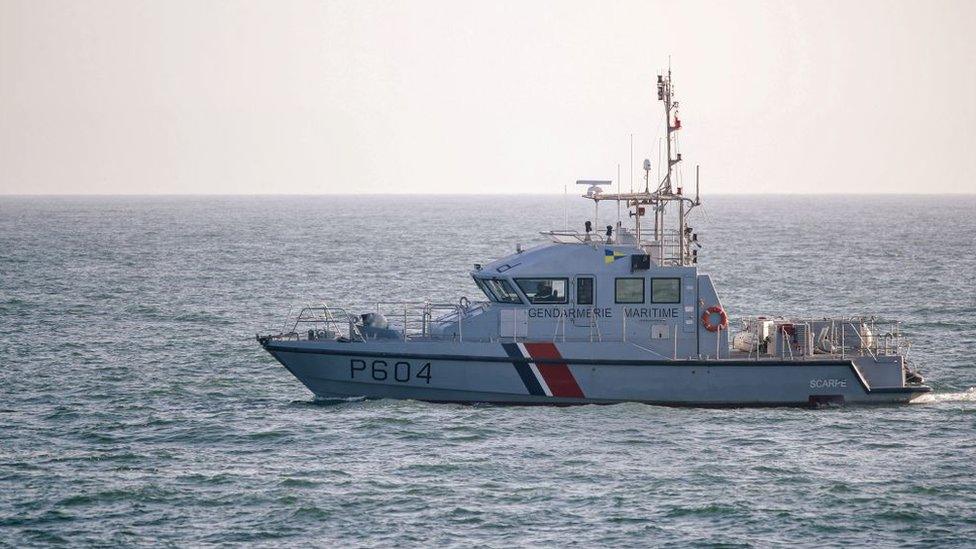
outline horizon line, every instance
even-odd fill
[[[544,192],[513,192],[509,193],[489,192],[476,193],[456,192],[375,192],[345,193],[338,193],[0,193],[0,198],[87,197],[317,197],[379,197],[390,196],[403,197],[416,196],[421,197],[444,196],[562,196],[586,197],[584,195]],[[916,192],[821,192],[795,193],[773,192],[740,192],[710,193],[702,196],[799,196],[852,196],[968,196],[976,196],[976,192],[958,191],[928,193]]]

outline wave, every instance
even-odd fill
[[[933,403],[956,402],[976,402],[976,387],[971,387],[962,392],[942,393],[931,393],[921,396],[913,401],[913,403]]]

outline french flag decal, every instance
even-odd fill
[[[568,366],[563,360],[555,344],[548,342],[537,342],[533,343],[502,343],[503,347],[511,360],[530,395],[578,398],[583,398],[584,395]],[[545,361],[538,363],[534,361]]]

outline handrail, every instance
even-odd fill
[[[806,325],[812,340],[811,353],[825,355],[838,355],[844,358],[851,354],[859,356],[869,356],[877,361],[879,356],[900,355],[909,344],[902,336],[900,330],[900,322],[895,320],[880,320],[875,317],[865,317],[854,316],[837,318],[755,317],[741,319],[746,330],[754,330],[757,323],[770,321],[778,324]],[[777,344],[777,354],[792,354],[793,348],[792,342],[788,340]],[[806,355],[807,342],[798,342],[804,350],[799,356]],[[752,356],[753,350],[749,350],[748,356]],[[851,345],[848,345],[849,333]],[[757,346],[762,344],[761,340]]]
[[[316,332],[314,325],[324,325],[327,332],[331,331],[334,335],[365,341],[365,338],[353,320],[355,317],[342,308],[333,308],[323,303],[318,306],[306,306],[301,309],[295,319],[290,331],[283,333],[301,335],[298,329],[300,324],[312,324],[311,331]],[[341,318],[345,319],[349,324],[340,323]]]
[[[470,303],[466,300],[456,304],[428,302],[373,302],[370,307],[362,308],[381,314],[388,319],[389,325],[406,341],[413,339],[436,339],[435,328],[455,324],[458,330],[451,337],[456,340],[463,340],[463,319],[469,314],[475,314],[491,305],[488,301]],[[350,314],[347,309],[322,303],[314,306],[308,305],[301,308],[296,316],[290,316],[277,337],[289,339],[316,339],[328,337],[344,337],[352,340],[365,341],[369,339],[364,330],[367,326],[363,325],[359,315]],[[303,325],[310,325],[308,332],[304,331]]]
[[[414,341],[492,342],[508,339],[516,341],[612,342],[641,343],[644,338],[638,338],[631,342],[626,315],[610,320],[594,314],[586,318],[586,328],[573,321],[575,328],[569,333],[569,318],[539,319],[513,313],[513,333],[500,333],[492,330],[488,333],[474,335],[466,332],[464,320],[496,306],[489,302],[436,303],[428,300],[420,302],[379,301],[364,309],[380,313],[387,317],[388,323],[380,325],[364,324],[361,316],[352,314],[346,309],[325,304],[303,306],[282,328],[282,332],[271,338],[295,340],[342,339],[363,342],[378,338],[389,338]],[[901,354],[907,345],[901,338],[898,322],[865,317],[800,319],[779,317],[761,319],[796,324],[807,323],[812,345],[809,353],[807,340],[797,342],[805,350],[798,355],[791,340],[779,342],[778,359],[801,360],[812,354],[847,356],[851,354],[869,355],[877,362],[880,356]],[[716,338],[716,357],[728,356],[721,349],[723,329]],[[757,346],[746,355],[759,360],[766,357]],[[853,332],[852,346],[847,346],[847,332]],[[677,357],[677,337],[674,337],[672,354]],[[621,330],[612,329],[610,334],[604,333],[608,325]],[[724,340],[732,345],[734,337]],[[760,319],[742,319],[755,322]]]

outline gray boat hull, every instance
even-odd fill
[[[676,406],[807,406],[827,403],[860,404],[906,403],[931,390],[925,386],[903,386],[889,382],[886,386],[871,383],[872,366],[878,366],[878,357],[866,359],[874,364],[863,364],[865,357],[798,361],[713,359],[709,360],[676,359],[648,360],[639,347],[623,343],[611,354],[601,345],[601,358],[592,357],[592,346],[584,343],[450,343],[356,342],[272,340],[264,342],[264,348],[320,399],[387,398],[445,402],[526,405],[568,405],[637,402]]]

